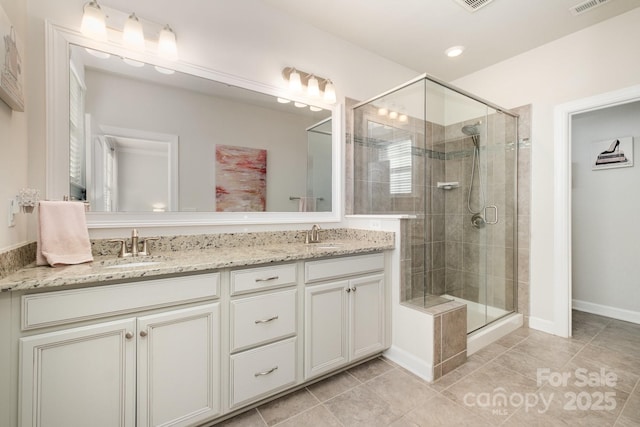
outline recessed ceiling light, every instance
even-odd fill
[[[445,54],[449,57],[456,57],[462,54],[464,50],[464,46],[454,46],[445,50]]]

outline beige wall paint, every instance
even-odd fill
[[[532,103],[532,119],[531,175],[532,182],[531,221],[531,325],[552,331],[554,327],[553,302],[554,284],[553,280],[554,196],[554,108],[559,104],[640,84],[640,57],[634,55],[636,42],[640,37],[640,8],[629,12],[520,55],[453,82],[462,88],[506,107]]]

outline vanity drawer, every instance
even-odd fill
[[[231,271],[231,294],[234,295],[260,290],[292,285],[297,282],[297,269],[296,264],[288,264],[284,265],[263,267]]]
[[[305,283],[307,283],[348,276],[384,270],[384,253],[377,253],[373,254],[353,256],[305,262]]]
[[[250,350],[231,356],[230,365],[231,384],[230,395],[230,407],[235,407],[268,394],[278,389],[294,384],[296,380],[296,337],[287,340]]]
[[[198,275],[143,281],[130,283],[26,295],[22,297],[22,329],[27,330],[47,326],[66,324],[78,321],[106,317],[131,312],[179,304],[217,297],[219,289],[220,273]]]
[[[231,348],[232,352],[296,334],[296,311],[297,289],[285,291],[235,300],[231,302]]]

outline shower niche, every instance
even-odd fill
[[[516,262],[516,197],[518,122],[517,115],[479,98],[428,76],[423,75],[395,89],[355,106],[353,110],[353,214],[386,214],[407,215],[402,224],[401,275],[400,299],[403,305],[423,309],[451,301],[463,302],[467,307],[467,333],[472,332],[515,311],[517,299]]]

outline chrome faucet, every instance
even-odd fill
[[[121,258],[126,257],[130,257],[145,256],[150,255],[150,251],[148,243],[149,241],[158,240],[158,238],[147,238],[142,241],[143,245],[142,251],[139,250],[139,235],[137,229],[133,229],[131,237],[131,246],[127,246],[126,239],[113,239],[108,241],[121,244],[119,251],[118,256]]]
[[[306,242],[304,243],[319,243],[320,241],[319,231],[321,230],[320,226],[316,224],[314,224],[311,229],[307,232],[306,237]]]

